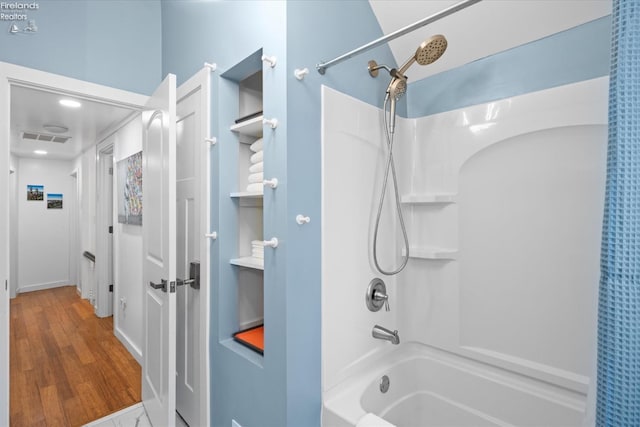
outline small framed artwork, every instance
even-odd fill
[[[44,199],[44,186],[42,185],[27,185],[27,200],[30,201],[43,201]]]
[[[47,193],[47,209],[62,209],[63,207],[63,195],[58,193]]]
[[[122,160],[117,163],[117,181],[118,203],[118,223],[137,225],[142,225],[142,151],[141,151]]]

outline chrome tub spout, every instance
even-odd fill
[[[372,332],[372,337],[378,339],[386,340],[391,342],[392,344],[397,345],[400,343],[399,335],[397,330],[391,331],[390,330],[378,325],[374,325]]]

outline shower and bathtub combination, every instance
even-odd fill
[[[397,70],[370,62],[370,73],[385,67],[392,77],[381,109],[323,87],[322,274],[322,371],[323,393],[322,422],[324,426],[579,426],[590,415],[595,371],[596,304],[605,172],[608,79],[603,77],[418,118],[395,117],[395,105],[400,96],[414,96],[404,74],[412,63],[427,64],[441,57],[447,41],[440,35],[423,42],[413,57]]]

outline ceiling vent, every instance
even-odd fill
[[[67,136],[63,136],[47,134],[36,132],[22,131],[22,139],[32,141],[52,142],[59,143],[66,143],[72,137]]]

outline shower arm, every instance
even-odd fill
[[[342,55],[330,61],[323,62],[316,65],[317,71],[323,76],[326,72],[327,68],[351,58],[359,54],[379,46],[415,30],[466,8],[481,1],[482,0],[464,0],[436,13],[387,35],[379,38],[360,47]]]
[[[389,73],[391,77],[401,79],[406,81],[407,77],[402,73],[401,73],[395,68],[391,68],[384,64],[377,64],[377,61],[371,60],[368,64],[368,71],[371,77],[377,77],[379,69],[385,69]],[[407,66],[408,62],[402,66]]]

